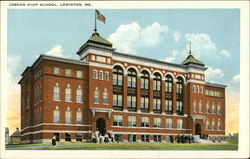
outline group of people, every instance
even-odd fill
[[[182,134],[183,135],[178,134],[176,137],[176,143],[194,143],[194,137],[190,135],[186,135]]]
[[[110,142],[114,142],[115,138],[114,140],[114,134],[112,130],[108,130],[107,132],[103,131],[105,132],[101,133],[100,132],[97,128],[96,130],[92,135],[92,142],[97,143],[102,143],[107,142],[105,143]]]

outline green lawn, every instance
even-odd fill
[[[160,143],[100,143],[85,143],[75,142],[73,143],[69,142],[65,142],[63,143],[59,143],[58,142],[56,146],[51,146],[51,143],[35,144],[10,145],[9,145],[7,149],[16,149],[21,150],[19,149],[26,150],[34,149],[39,150],[58,150],[62,149],[71,150],[236,150],[238,149],[238,145],[237,143],[229,142],[226,144],[200,144],[196,143],[188,144],[182,144]]]

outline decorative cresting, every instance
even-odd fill
[[[92,113],[93,115],[93,119],[94,117],[96,112],[99,112],[108,113],[108,115],[109,119],[113,109],[105,108],[91,108]]]
[[[203,124],[204,124],[206,117],[207,116],[196,115],[195,116],[191,116],[193,121],[193,123],[196,119],[200,119],[203,120]]]

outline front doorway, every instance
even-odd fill
[[[102,136],[104,136],[106,132],[106,127],[105,120],[102,118],[98,118],[96,122],[96,127]]]
[[[201,125],[197,123],[195,126],[195,135],[200,135],[201,138]]]

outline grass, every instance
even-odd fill
[[[100,144],[94,143],[82,143],[78,142],[70,143],[72,142],[57,143],[57,146],[51,146],[51,143],[33,144],[11,145],[9,145],[9,148],[13,148],[14,145],[15,149],[31,150],[29,149],[44,150],[236,150],[238,149],[238,145],[235,141],[231,141],[225,144],[223,143],[215,144],[200,144],[196,143],[188,144],[182,144],[160,143],[104,143]]]

